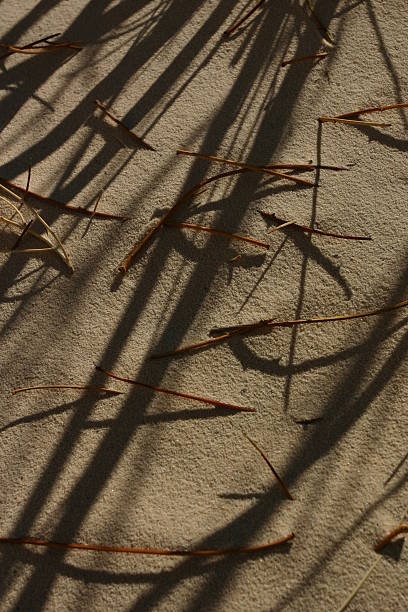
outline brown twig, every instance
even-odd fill
[[[282,228],[286,223],[297,230],[316,235],[342,239],[362,241],[360,240],[372,240],[371,236],[358,236],[342,234],[335,233],[321,230],[313,228],[293,222],[285,222],[285,220],[279,218],[273,213],[268,213],[264,211],[258,210],[263,216],[271,219],[277,222],[279,225],[276,229]]]
[[[200,550],[166,549],[142,547],[143,548],[110,546],[95,544],[69,543],[64,543],[48,541],[32,538],[10,538],[4,537],[0,538],[0,544],[23,545],[30,545],[61,549],[115,553],[168,556],[184,556],[203,557],[218,556],[232,554],[247,554],[264,552],[286,543],[294,539],[295,535],[293,532],[272,542],[266,544],[254,546],[233,548]]]
[[[32,218],[25,226],[22,232],[21,233],[18,237],[14,245],[11,249],[13,252],[21,242],[26,233],[28,232],[30,228],[34,221]]]
[[[374,549],[377,553],[381,550],[394,539],[394,538],[403,533],[408,533],[408,523],[402,523],[391,531],[379,541],[376,545]]]
[[[131,217],[122,216],[100,211],[92,211],[85,208],[63,203],[59,201],[36,193],[28,190],[26,195],[39,201],[59,208],[70,213],[78,213],[90,217],[94,217],[104,219],[108,219],[125,221],[131,219]],[[25,191],[25,189],[6,179],[0,177],[0,183],[13,189],[22,195]]]
[[[191,156],[210,161],[218,163],[222,163],[255,172],[275,176],[278,178],[289,180],[301,185],[314,187],[316,183],[274,170],[269,167],[265,166],[254,165],[227,159],[211,155],[206,155],[181,149],[176,151],[176,155],[182,155]],[[294,168],[293,164],[289,167]],[[298,165],[302,168],[305,166]]]
[[[341,321],[374,316],[382,314],[408,306],[408,299],[397,304],[379,309],[357,313],[305,319],[299,319],[283,321],[270,320],[270,322],[264,321],[250,325],[245,325],[235,330],[217,337],[204,340],[191,345],[187,345],[166,353],[156,354],[151,355],[150,359],[157,359],[176,355],[190,351],[200,350],[209,346],[223,342],[236,335],[245,335],[250,332],[264,327],[270,330],[276,327],[291,327],[304,324],[316,324],[320,323]]]
[[[248,170],[243,169],[239,170],[234,170],[218,174],[197,184],[185,193],[181,197],[163,216],[157,223],[130,251],[121,262],[117,270],[122,273],[126,273],[137,255],[143,248],[154,236],[157,232],[166,222],[169,217],[179,208],[194,195],[207,185],[222,178],[245,172]]]
[[[318,29],[320,32],[323,38],[330,46],[334,46],[335,45],[334,41],[329,34],[328,30],[327,29],[322,23],[316,14],[312,6],[311,5],[310,0],[305,0],[305,4],[306,4],[310,12],[310,13],[316,24]]]
[[[37,55],[42,54],[53,53],[60,49],[71,49],[77,51],[79,51],[83,48],[79,45],[74,43],[61,43],[49,44],[48,46],[36,47],[30,46],[18,47],[13,45],[1,44],[0,42],[0,48],[7,49],[7,54],[1,57],[10,55],[15,53],[20,54]]]
[[[166,222],[165,225],[169,227],[190,229],[194,231],[200,231],[222,236],[228,239],[232,239],[246,242],[265,249],[269,249],[270,245],[261,241],[252,238],[239,235],[224,231],[209,227],[194,224],[186,223],[182,223]]]
[[[97,107],[106,115],[117,125],[119,126],[139,144],[142,144],[146,148],[152,151],[157,151],[154,147],[148,143],[141,137],[137,135],[126,126],[109,111],[99,100],[95,100],[94,102]]]
[[[116,375],[109,371],[105,370],[99,366],[95,368],[107,376],[117,380],[152,390],[158,392],[172,395],[215,406],[236,411],[251,412],[256,412],[255,408],[251,408],[243,407],[232,404],[206,398],[205,398],[188,393],[180,392],[150,385],[145,383],[143,383],[127,378]]]
[[[61,35],[61,33],[58,33],[45,37],[23,46],[21,49],[26,49],[34,47],[34,46],[42,43],[49,42],[51,39]],[[10,51],[0,56],[0,61],[8,57],[14,53],[14,51]]]
[[[250,437],[245,434],[246,437],[249,441],[260,454],[271,470],[273,474],[277,480],[284,494],[288,499],[292,500],[294,499],[289,491],[287,487],[269,460],[265,453]]]
[[[389,110],[406,108],[408,107],[408,103],[394,103],[396,104],[378,106],[376,107],[370,107],[342,114],[335,117],[340,118],[346,118],[364,114],[368,114],[378,112],[383,112]]]
[[[284,67],[288,65],[291,64],[308,60],[320,60],[328,56],[330,54],[327,52],[321,52],[315,54],[303,56],[296,56],[288,60],[282,62],[280,66]]]
[[[336,116],[332,117],[326,116],[322,116],[318,118],[319,123],[323,123],[327,122],[334,123],[339,123],[343,124],[363,127],[367,126],[378,127],[389,127],[393,124],[377,122],[370,121],[348,119]]]
[[[13,395],[24,392],[35,390],[62,390],[67,389],[86,390],[94,392],[99,392],[108,393],[114,395],[119,395],[125,393],[120,391],[103,387],[88,385],[43,385],[33,386],[13,389],[12,393]]]
[[[259,7],[263,4],[265,0],[259,0],[255,6],[251,9],[240,19],[232,26],[224,32],[224,36],[227,37],[231,36],[241,25],[251,17],[254,12],[256,12]]]
[[[219,334],[219,335],[232,332],[237,330],[241,330],[245,327],[247,327],[249,331],[255,327],[262,326],[268,324],[272,320],[276,319],[271,319],[269,320],[263,320],[254,324],[253,323],[246,325],[239,325],[213,328],[209,331],[209,335]]]

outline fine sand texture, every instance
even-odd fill
[[[0,416],[0,609],[7,611],[295,611],[407,611],[407,520],[408,268],[408,140],[407,3],[403,0],[138,0],[0,0],[0,312],[1,411]],[[382,550],[374,551],[379,540],[401,524],[405,525]],[[370,571],[351,601],[346,601]]]

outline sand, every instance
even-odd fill
[[[274,318],[281,320],[333,315],[381,308],[407,299],[407,110],[393,110],[362,117],[391,127],[321,124],[316,119],[372,106],[408,102],[408,82],[405,51],[408,10],[404,1],[315,1],[315,10],[335,44],[327,43],[314,20],[297,1],[266,1],[247,23],[226,40],[222,33],[253,4],[234,0],[68,1],[1,2],[1,42],[21,46],[58,31],[64,41],[82,41],[82,51],[59,50],[47,55],[13,55],[2,61],[0,77],[0,176],[25,187],[29,165],[33,167],[29,190],[92,211],[103,188],[97,210],[133,217],[125,222],[69,214],[33,198],[29,200],[60,238],[76,271],[72,274],[57,253],[9,253],[20,231],[0,226],[1,516],[0,537],[33,538],[49,541],[191,550],[262,545],[294,532],[294,541],[269,552],[205,558],[143,556],[1,544],[1,610],[115,610],[336,611],[376,560],[380,560],[348,609],[406,611],[407,554],[402,537],[379,556],[374,550],[375,542],[405,518],[407,463],[407,308],[370,318],[273,329],[272,333],[237,336],[209,349],[153,361],[149,356],[207,338],[210,329]],[[318,183],[318,187],[304,187],[260,173],[247,172],[221,179],[180,207],[171,220],[214,227],[269,243],[269,250],[216,235],[171,227],[161,228],[124,275],[116,271],[124,256],[191,186],[231,167],[175,154],[181,148],[260,165],[287,162],[346,166],[346,172],[320,170],[295,175]],[[145,383],[252,408],[257,412],[235,412],[111,380],[95,369],[95,365]],[[332,239],[287,228],[273,233],[259,209],[313,228],[351,235],[371,235],[372,241]],[[11,394],[16,387],[50,384],[105,385],[125,393],[109,395],[72,389]],[[155,150],[142,146],[94,106],[96,98]],[[287,499],[265,461],[247,439],[246,434],[262,449],[295,499]],[[307,60],[281,67],[283,60],[328,51],[319,62]],[[41,246],[26,235],[18,248]],[[0,201],[3,217],[13,213]]]

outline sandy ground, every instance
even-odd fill
[[[1,536],[121,546],[202,549],[259,545],[295,532],[293,542],[262,554],[193,558],[138,556],[1,544],[1,610],[329,611],[338,609],[376,559],[374,570],[348,609],[406,611],[407,553],[401,538],[378,555],[373,549],[379,538],[405,518],[407,483],[407,309],[365,319],[275,329],[269,333],[240,336],[204,350],[152,361],[149,356],[207,338],[210,328],[274,318],[281,320],[359,312],[394,304],[407,298],[407,110],[393,110],[360,118],[393,124],[389,127],[318,124],[320,115],[338,115],[361,108],[408,101],[406,51],[408,7],[403,0],[315,0],[315,10],[335,44],[326,43],[313,18],[294,0],[267,0],[247,23],[227,40],[222,33],[253,4],[237,0],[67,1],[1,1],[1,42],[22,46],[59,31],[63,40],[83,42],[84,49],[75,55],[66,49],[42,56],[16,54],[0,61],[0,176],[25,187],[29,165],[32,169],[30,190],[92,211],[101,188],[105,190],[96,210],[133,217],[126,222],[72,215],[34,199],[29,200],[62,241],[76,272],[72,274],[57,253],[9,253],[21,229],[0,226],[1,433]],[[295,175],[318,183],[319,187],[306,187],[263,174],[246,172],[219,180],[177,210],[171,220],[200,224],[266,241],[270,250],[214,235],[163,227],[122,276],[116,269],[123,258],[189,187],[231,167],[174,154],[179,147],[262,165],[277,162],[309,162],[346,166],[347,172],[320,170]],[[94,369],[97,364],[120,375],[155,385],[257,409],[254,413],[238,413],[110,380]],[[330,239],[289,228],[272,233],[260,209],[307,226],[344,234],[372,236],[372,241]],[[72,390],[11,394],[13,388],[41,384],[106,385],[125,392],[116,396]],[[156,150],[144,148],[95,108],[97,98]],[[286,500],[271,471],[244,434],[250,436],[264,451],[294,497]],[[282,60],[328,51],[320,62],[305,61],[281,67]],[[24,236],[18,248],[42,246],[32,237]],[[14,212],[0,199],[1,214],[10,218]]]

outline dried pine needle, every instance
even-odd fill
[[[259,0],[255,6],[251,9],[241,18],[232,26],[229,28],[224,32],[224,36],[227,37],[231,36],[240,26],[252,16],[265,1],[266,0]]]
[[[376,107],[369,107],[350,112],[335,116],[338,118],[346,118],[364,114],[368,114],[378,112],[382,112],[390,110],[408,108],[408,103],[394,103],[394,104],[378,106]]]
[[[330,54],[327,52],[321,52],[319,53],[310,55],[302,56],[296,56],[288,60],[282,62],[281,65],[283,67],[287,66],[287,65],[299,62],[310,60],[320,60],[328,56]]]
[[[180,223],[166,222],[165,225],[169,227],[190,229],[194,231],[200,231],[209,233],[217,235],[224,237],[228,239],[232,239],[249,243],[254,245],[268,250],[270,247],[270,245],[261,241],[252,238],[239,235],[209,227],[194,224],[186,223]]]
[[[318,118],[319,123],[324,123],[328,122],[333,123],[338,123],[355,126],[366,127],[364,126],[379,127],[390,127],[392,124],[379,122],[361,120],[345,119],[347,118],[337,117],[322,116]]]
[[[253,408],[242,407],[232,404],[206,398],[205,398],[188,393],[180,392],[159,387],[154,386],[127,378],[115,375],[111,372],[105,370],[99,366],[95,368],[107,376],[117,380],[152,390],[158,392],[172,395],[215,406],[236,411],[249,412],[254,412],[257,411]]]
[[[4,537],[0,538],[0,544],[21,545],[29,545],[60,549],[64,549],[113,553],[135,554],[142,555],[175,556],[205,557],[218,556],[233,554],[253,554],[265,552],[288,542],[294,539],[295,535],[293,532],[272,542],[265,544],[255,546],[232,548],[197,550],[171,549],[166,549],[143,547],[139,548],[133,547],[120,547],[95,544],[67,543],[48,541],[32,538],[10,538]]]
[[[156,359],[178,355],[186,352],[200,350],[225,341],[234,336],[239,335],[245,335],[258,329],[267,328],[266,333],[277,327],[292,327],[298,325],[343,321],[380,315],[408,306],[408,299],[394,305],[374,310],[342,315],[337,315],[305,319],[299,319],[283,321],[270,320],[270,322],[266,321],[262,321],[254,324],[245,325],[233,331],[223,334],[219,336],[201,341],[194,344],[183,346],[175,350],[164,353],[156,354],[151,355],[150,359]]]
[[[61,35],[61,33],[58,33],[45,37],[37,40],[23,46],[21,49],[28,49],[33,47],[36,45],[49,42],[51,39]],[[8,51],[8,52],[0,56],[0,60],[4,59],[8,57],[14,53],[14,51]]]
[[[288,499],[293,500],[293,498],[287,487],[269,460],[265,453],[248,435],[244,434],[249,441],[259,453],[267,464],[278,482],[284,494]]]
[[[180,149],[176,151],[176,155],[182,155],[191,156],[210,161],[218,163],[222,163],[244,169],[253,172],[275,176],[281,179],[285,179],[301,185],[312,187],[316,185],[311,181],[303,179],[271,169],[272,167],[255,165],[223,158],[216,156],[203,154]],[[299,165],[302,169],[304,166]],[[293,164],[289,167],[293,168]]]
[[[322,36],[324,41],[331,46],[334,46],[335,44],[334,40],[330,36],[328,31],[316,14],[311,4],[310,0],[305,0],[305,4],[308,8],[313,19],[319,31]]]
[[[99,392],[106,393],[114,395],[120,395],[124,393],[120,391],[104,387],[95,386],[89,385],[70,385],[58,384],[56,385],[41,385],[18,388],[14,389],[11,394],[15,395],[24,392],[35,390],[71,390],[69,389],[78,390],[85,390],[93,392]]]
[[[63,203],[59,201],[39,194],[29,190],[27,192],[27,197],[35,199],[39,201],[59,208],[70,213],[78,213],[89,217],[93,217],[103,219],[108,219],[124,221],[131,219],[131,217],[122,216],[100,211],[93,211],[85,208]],[[3,178],[0,178],[0,186],[6,187],[10,187],[19,193],[24,193],[25,189]],[[20,198],[12,191],[8,190],[8,193],[17,199]]]
[[[95,100],[94,102],[97,107],[117,125],[119,126],[139,144],[142,144],[146,148],[152,151],[156,151],[156,149],[148,143],[142,138],[129,129],[104,106],[99,100]]]
[[[279,230],[286,226],[290,226],[297,230],[308,233],[329,237],[341,239],[361,241],[364,240],[372,240],[371,236],[360,236],[341,234],[331,232],[313,228],[303,225],[297,223],[293,221],[286,222],[285,220],[279,218],[273,213],[268,213],[264,211],[258,210],[263,216],[271,219],[279,223],[278,227],[273,228],[273,231]]]
[[[343,612],[348,606],[369,577],[381,559],[381,557],[378,557],[364,575],[357,585],[350,594],[345,601],[336,612]]]
[[[408,523],[402,523],[391,531],[378,542],[374,549],[377,553],[378,552],[391,542],[394,538],[403,533],[408,533]]]

